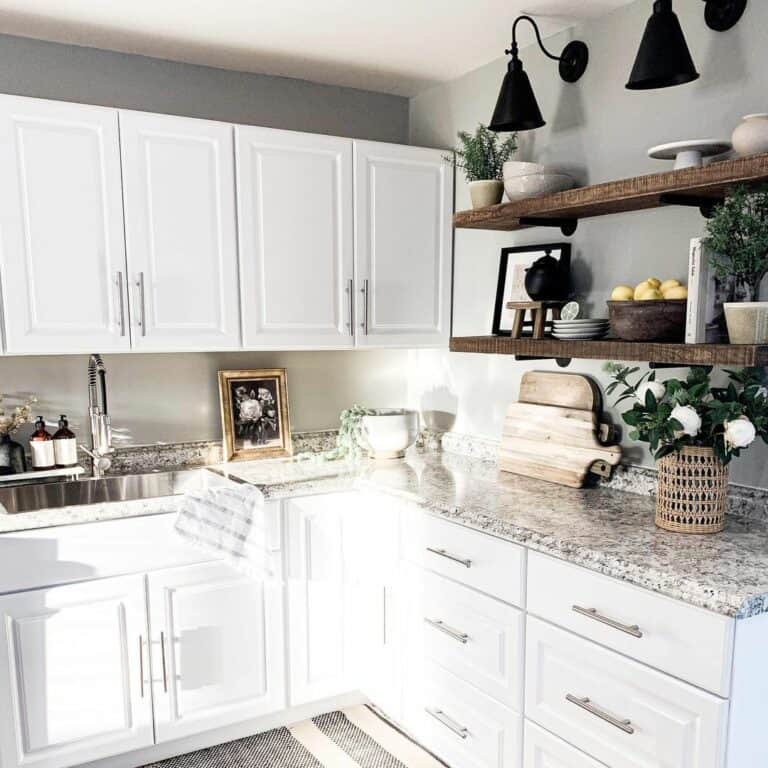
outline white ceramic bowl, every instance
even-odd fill
[[[544,173],[546,174],[534,174],[505,178],[504,186],[508,199],[513,202],[519,200],[538,197],[562,191],[571,188],[574,184],[573,178],[566,174]]]
[[[419,420],[417,411],[402,409],[375,409],[375,415],[366,415],[362,417],[361,428],[363,437],[367,444],[371,458],[380,459],[402,458],[409,447],[414,444],[418,435]]]
[[[502,174],[504,179],[534,174],[540,174],[557,173],[553,170],[548,170],[546,166],[539,163],[520,161],[508,161],[503,164],[503,172]]]

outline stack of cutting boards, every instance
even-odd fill
[[[621,458],[621,446],[605,444],[613,431],[608,425],[600,423],[602,400],[599,385],[584,375],[549,372],[526,372],[521,381],[519,401],[509,405],[505,418],[498,466],[503,470],[572,487],[582,487],[589,472],[609,477],[613,466],[619,465]]]

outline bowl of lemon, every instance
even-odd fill
[[[622,340],[648,342],[652,341],[679,342],[684,341],[688,291],[686,286],[676,279],[661,280],[652,276],[633,287],[626,285],[618,285],[613,290],[608,305],[610,325],[613,336]]]

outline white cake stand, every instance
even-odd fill
[[[731,142],[706,139],[673,142],[653,147],[648,150],[648,156],[653,159],[674,160],[674,170],[701,167],[703,158],[717,156],[732,150]]]

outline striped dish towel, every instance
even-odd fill
[[[212,555],[225,560],[239,570],[254,577],[272,579],[280,577],[273,565],[272,553],[280,547],[274,545],[277,521],[271,521],[261,492],[256,487],[249,485],[212,487],[205,490],[187,493],[181,500],[175,527],[176,532],[190,543]]]

